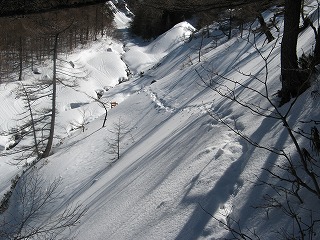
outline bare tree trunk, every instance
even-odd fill
[[[198,61],[201,62],[201,54],[203,45],[204,37],[205,32],[200,32],[201,36],[201,38],[198,54]]]
[[[100,104],[104,107],[105,111],[105,115],[102,127],[105,127],[105,125],[108,115],[108,111],[105,105],[104,104]]]
[[[37,155],[37,158],[41,158],[40,153],[38,145],[37,135],[36,134],[35,121],[32,108],[31,105],[31,100],[29,94],[26,89],[22,82],[21,83],[26,98],[28,109],[30,116],[32,131],[33,138],[35,150]]]
[[[232,31],[233,17],[232,12],[233,11],[229,10],[229,15],[230,13],[229,18],[229,27],[228,36],[228,40],[230,40],[232,36]]]
[[[259,22],[260,23],[262,32],[266,35],[268,42],[269,43],[273,41],[274,39],[274,38],[271,32],[270,33],[270,29],[268,28],[266,23],[261,13],[259,13],[257,17]]]
[[[281,79],[282,83],[281,96],[281,105],[289,101],[293,97],[297,97],[308,86],[304,83],[299,70],[298,65],[296,49],[297,47],[297,42],[299,31],[300,13],[302,0],[285,0],[284,28],[284,30],[281,48]]]
[[[17,80],[21,81],[22,80],[23,64],[23,58],[22,54],[23,56],[22,36],[20,36],[19,39],[19,79]]]
[[[120,129],[117,134],[117,144],[116,142],[117,146],[117,158],[119,161],[120,157],[120,142],[121,138],[120,140],[121,136],[120,132],[121,134]]]
[[[315,34],[317,35],[315,36],[316,42],[314,52],[313,66],[320,64],[320,34],[319,30],[320,32],[320,27],[319,26]]]
[[[320,25],[319,27],[320,23],[319,19],[320,15],[320,11],[318,7],[317,11],[318,23],[318,28],[316,34],[316,43],[314,51],[314,65],[316,65],[320,63]],[[319,6],[319,1],[317,1],[318,3]]]
[[[98,9],[96,6],[95,13],[95,20],[94,35],[94,41],[97,41],[98,29]]]
[[[58,42],[60,32],[55,34],[54,43],[53,63],[53,70],[52,89],[52,104],[51,108],[52,108],[51,112],[50,131],[48,140],[45,151],[44,152],[42,156],[44,158],[49,156],[50,152],[52,147],[54,134],[56,109],[56,72],[57,62]]]

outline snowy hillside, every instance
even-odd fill
[[[281,34],[273,30],[273,35],[280,38],[267,45],[263,35],[259,36],[245,32],[242,39],[239,34],[230,40],[214,38],[215,32],[203,39],[188,22],[182,22],[150,43],[138,43],[127,38],[121,42],[110,39],[101,39],[85,49],[79,49],[65,59],[83,65],[90,73],[86,80],[81,82],[76,90],[60,86],[58,96],[57,134],[60,138],[56,142],[51,156],[38,165],[40,172],[49,183],[60,178],[60,195],[53,216],[70,204],[82,203],[88,210],[78,225],[63,233],[67,240],[73,236],[78,240],[171,239],[183,240],[233,238],[223,225],[232,219],[238,221],[242,230],[255,232],[263,239],[279,239],[278,230],[292,228],[292,220],[279,210],[270,212],[268,218],[265,209],[252,207],[262,205],[265,194],[274,194],[269,186],[257,186],[258,178],[267,181],[271,176],[261,168],[267,168],[282,161],[279,156],[263,149],[254,147],[225,125],[234,127],[257,144],[283,149],[294,157],[295,151],[287,132],[279,120],[258,115],[244,107],[223,97],[206,85],[218,81],[224,87],[235,90],[238,98],[255,106],[261,106],[270,117],[275,110],[259,93],[265,93],[265,84],[252,76],[265,80],[266,75],[265,62],[261,55],[267,58],[268,68],[267,85],[271,100],[277,105],[278,98],[274,95],[280,88],[280,55]],[[14,85],[0,85],[0,115],[1,131],[14,126],[14,116],[22,110],[22,104],[13,91]],[[289,116],[290,123],[298,128],[301,120],[319,119],[319,101],[310,94],[317,88],[316,84],[299,98]],[[3,196],[10,186],[10,181],[22,168],[7,164],[13,160],[9,156],[0,158],[0,195]],[[119,122],[122,130],[120,160],[114,160],[114,154],[110,152],[110,142],[114,141],[114,132]],[[89,96],[96,97],[96,90],[104,92],[101,100],[108,103],[115,101],[119,105],[108,111],[106,126],[102,128],[105,110]],[[298,49],[307,53],[312,47],[310,43],[314,38],[311,27],[301,34]],[[120,10],[115,16],[119,29],[125,31],[130,19]],[[0,151],[4,151],[10,138],[0,135]],[[220,78],[216,74],[241,82],[244,88]],[[73,130],[72,123],[87,122],[84,129]],[[14,214],[15,208],[11,207],[5,214]],[[117,84],[120,78],[129,79],[125,83]],[[220,118],[225,124],[213,118],[211,114]],[[201,58],[199,63],[199,51],[202,40]],[[308,142],[299,139],[303,145],[309,146]],[[286,112],[288,106],[283,106],[280,111]],[[267,10],[265,17],[271,16],[272,12]],[[311,124],[303,127],[310,129]],[[128,68],[131,74],[127,76]]]

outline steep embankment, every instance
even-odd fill
[[[289,229],[292,225],[292,220],[276,211],[271,211],[268,220],[264,209],[251,208],[262,204],[266,193],[273,194],[267,186],[256,187],[257,179],[267,180],[271,177],[262,168],[271,166],[281,160],[279,156],[249,144],[227,125],[249,137],[254,143],[284,149],[294,156],[295,151],[281,122],[276,119],[254,114],[240,103],[247,103],[260,108],[266,116],[274,114],[273,109],[261,95],[267,85],[271,101],[277,102],[277,98],[273,95],[279,88],[280,38],[270,44],[265,44],[264,36],[255,36],[245,31],[244,38],[236,37],[216,47],[217,38],[212,37],[188,39],[193,29],[187,22],[178,25],[149,44],[140,45],[127,42],[125,52],[118,48],[110,53],[103,43],[83,52],[79,50],[78,57],[94,72],[91,78],[81,86],[91,92],[103,84],[99,80],[123,74],[127,65],[133,74],[130,81],[117,85],[105,92],[101,99],[105,101],[117,100],[120,104],[108,112],[106,127],[101,129],[103,115],[87,124],[84,132],[74,131],[54,148],[54,154],[45,161],[40,170],[47,180],[62,179],[61,190],[63,195],[59,200],[60,211],[69,203],[82,203],[88,207],[88,211],[78,226],[71,231],[71,235],[76,234],[76,239],[215,239],[229,237],[223,223],[239,221],[240,230],[252,230],[264,239],[271,239],[279,236],[274,230],[283,227]],[[318,105],[310,94],[311,88],[299,99],[289,118],[292,125],[303,119],[318,118]],[[116,127],[120,125],[120,159],[116,161],[110,143],[114,143]],[[231,101],[209,88],[220,84],[219,90],[233,90],[240,104]],[[96,115],[102,115],[103,109],[97,114],[97,103],[91,103],[78,107]],[[308,42],[312,35],[312,30],[307,30],[303,35],[305,39],[301,39],[299,48],[309,49]],[[62,113],[59,118],[59,124],[66,124],[67,117]],[[261,54],[268,59],[268,79],[266,73],[265,62]],[[212,114],[222,120],[217,121]],[[286,106],[280,109],[285,112]],[[118,59],[123,58],[125,64]],[[199,50],[201,58],[199,63]],[[221,221],[216,221],[213,216]]]

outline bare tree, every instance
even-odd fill
[[[62,235],[64,231],[68,230],[77,225],[86,212],[88,210],[80,204],[77,204],[64,206],[60,203],[62,192],[60,189],[62,183],[61,179],[56,179],[52,182],[48,182],[44,179],[36,168],[31,168],[20,177],[13,191],[9,201],[9,206],[7,210],[0,215],[0,237],[3,239],[12,239],[16,240],[25,239],[64,239]]]
[[[4,134],[11,136],[13,136],[14,140],[12,144],[10,144],[6,151],[2,152],[1,155],[14,155],[14,159],[13,164],[19,164],[24,161],[28,162],[37,161],[45,156],[44,153],[50,138],[50,132],[52,120],[52,110],[50,106],[52,106],[53,92],[53,81],[48,75],[33,81],[20,81],[17,90],[17,95],[21,97],[25,106],[25,110],[16,117],[17,126]],[[87,74],[82,67],[78,67],[77,64],[70,61],[63,61],[56,59],[60,63],[56,65],[56,84],[59,84],[65,87],[69,87],[73,88],[77,87],[77,83],[80,79],[85,78]],[[53,143],[54,134],[52,141]]]
[[[105,114],[102,126],[102,128],[105,127],[106,121],[107,121],[108,113],[108,109],[110,109],[110,102],[105,99],[102,98],[103,94],[103,90],[100,91],[95,93],[98,95],[95,97],[89,95],[85,93],[87,96],[98,103],[100,107],[101,107],[105,110]]]
[[[123,143],[125,139],[125,138],[130,132],[129,124],[125,122],[124,121],[120,116],[118,120],[118,121],[113,124],[113,128],[108,131],[112,134],[111,135],[108,139],[108,148],[109,146],[108,153],[113,156],[111,160],[114,161],[119,160],[121,156],[121,150],[124,148]],[[133,140],[133,139],[131,135],[130,134],[132,142]]]
[[[56,108],[57,87],[57,71],[58,51],[58,42],[60,35],[73,25],[73,19],[72,22],[67,24],[68,25],[56,26],[52,26],[52,21],[49,25],[49,28],[53,28],[48,30],[54,32],[54,38],[53,59],[53,66],[52,87],[52,99],[51,104],[52,102],[51,111],[51,118],[48,142],[44,151],[42,157],[48,157],[50,154],[53,143],[54,133],[55,128]]]
[[[51,83],[48,79],[41,79],[41,81],[37,82],[26,83],[20,82],[17,88],[17,95],[21,97],[24,103],[24,111],[19,114],[15,119],[17,123],[16,127],[2,134],[13,136],[13,142],[8,146],[6,151],[1,153],[1,155],[13,155],[14,160],[13,164],[19,164],[25,161],[31,161],[32,159],[39,160],[42,156],[43,151],[47,140],[47,126],[50,114],[50,109],[39,106],[40,103],[51,96],[51,93],[49,88]]]

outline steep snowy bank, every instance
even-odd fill
[[[54,154],[44,161],[39,171],[49,180],[62,178],[61,188],[63,195],[59,201],[62,210],[68,203],[82,203],[89,208],[79,225],[70,233],[78,240],[87,239],[221,239],[231,236],[222,224],[232,220],[239,221],[241,229],[254,231],[263,239],[279,238],[278,230],[292,228],[292,220],[279,211],[271,211],[268,220],[265,210],[252,208],[263,204],[265,193],[274,194],[268,186],[256,187],[257,179],[268,180],[271,176],[261,169],[283,161],[279,156],[253,146],[225,125],[211,117],[208,111],[239,130],[257,144],[284,149],[294,157],[295,153],[287,132],[280,121],[253,114],[249,109],[227,99],[211,89],[201,79],[210,85],[220,83],[222,89],[234,89],[238,99],[262,108],[267,116],[274,114],[272,107],[261,95],[267,85],[271,100],[276,103],[277,99],[274,95],[280,87],[280,39],[266,45],[264,36],[244,35],[244,38],[236,37],[217,47],[213,47],[214,38],[205,39],[201,49],[201,62],[198,62],[201,38],[186,41],[194,29],[184,21],[149,44],[141,45],[127,43],[124,52],[120,43],[102,41],[95,44],[90,49],[75,53],[71,59],[79,59],[92,73],[86,82],[81,83],[78,91],[71,90],[59,95],[59,101],[65,111],[58,114],[58,126],[66,127],[80,109],[89,113],[91,118],[84,131],[73,131],[54,147]],[[298,127],[302,125],[300,120],[319,119],[319,105],[310,93],[315,88],[311,88],[298,100],[289,116],[289,123]],[[106,127],[101,129],[104,111],[89,98],[76,98],[79,91],[93,94],[96,89],[109,85],[114,86],[100,98],[107,102],[116,101],[120,104],[109,111]],[[121,141],[120,159],[113,162],[113,155],[110,151],[110,143],[114,137],[115,125],[119,120],[125,133]],[[313,36],[312,30],[308,29],[301,35],[299,49],[310,49],[309,41]],[[128,82],[117,85],[115,80],[124,76],[127,65],[134,74]],[[262,80],[266,78],[265,63],[260,54],[268,58],[268,80],[266,86]],[[1,176],[7,176],[1,182],[2,192],[10,173],[4,175],[5,168],[1,168]],[[87,103],[77,108],[72,108],[71,103]],[[236,80],[241,86],[228,81],[224,78]],[[279,110],[286,111],[287,105]],[[216,221],[213,216],[221,221]]]

